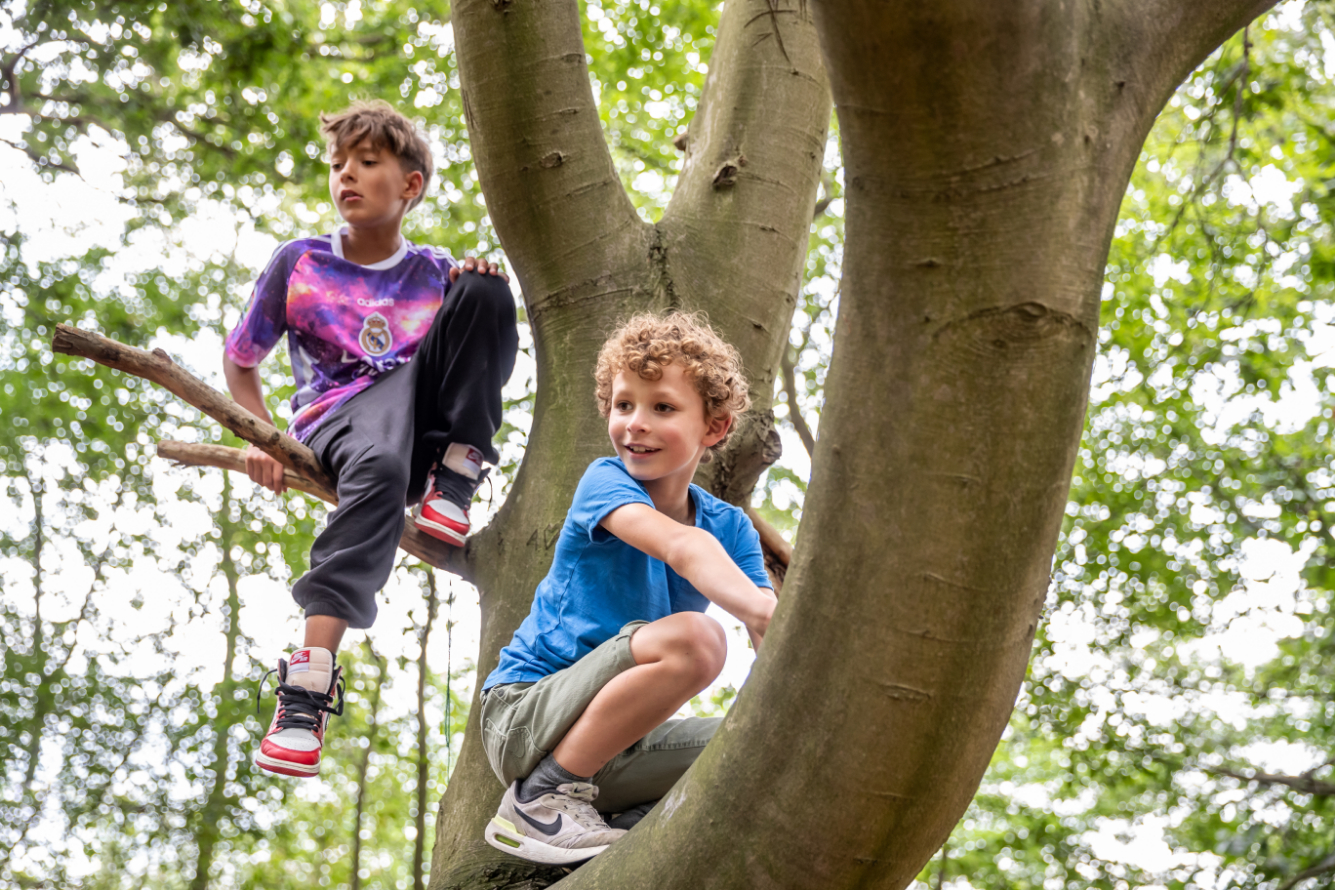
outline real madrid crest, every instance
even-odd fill
[[[389,352],[393,344],[393,339],[387,319],[377,311],[367,317],[364,322],[360,333],[359,342],[363,351],[369,356],[381,356]]]

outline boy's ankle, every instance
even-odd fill
[[[465,444],[456,442],[450,444],[446,449],[440,460],[440,465],[475,481],[479,481],[484,461],[484,456],[480,450]]]
[[[564,769],[555,759],[553,755],[548,754],[529,775],[520,781],[516,793],[517,798],[524,803],[533,801],[543,794],[556,792],[561,785],[575,783],[591,783],[592,777],[577,776]]]

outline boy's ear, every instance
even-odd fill
[[[732,425],[733,418],[731,414],[727,414],[717,417],[708,417],[707,433],[703,441],[707,447],[711,447],[723,439]]]
[[[409,172],[406,177],[406,185],[403,197],[409,200],[415,199],[422,191],[424,180],[423,174],[419,171],[414,170]]]

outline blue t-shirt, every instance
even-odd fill
[[[559,537],[552,567],[537,589],[530,613],[501,653],[498,667],[485,679],[484,690],[500,684],[535,681],[571,665],[617,633],[627,623],[634,620],[654,621],[681,611],[706,611],[708,599],[661,561],[621,541],[598,524],[614,510],[628,504],[642,503],[654,507],[651,498],[617,458],[604,457],[593,461],[581,479]],[[757,586],[770,588],[758,535],[744,511],[714,497],[693,483],[689,492],[695,508],[695,525],[716,537],[736,564]]]

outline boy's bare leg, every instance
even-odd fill
[[[551,754],[559,766],[575,776],[593,776],[614,757],[672,716],[680,707],[710,684],[721,673],[726,656],[726,637],[720,624],[701,613],[683,611],[638,628],[631,639],[631,650],[637,665],[622,673],[604,686]]]
[[[347,620],[323,615],[313,615],[306,619],[303,647],[319,647],[333,652],[337,651],[348,625]]]

